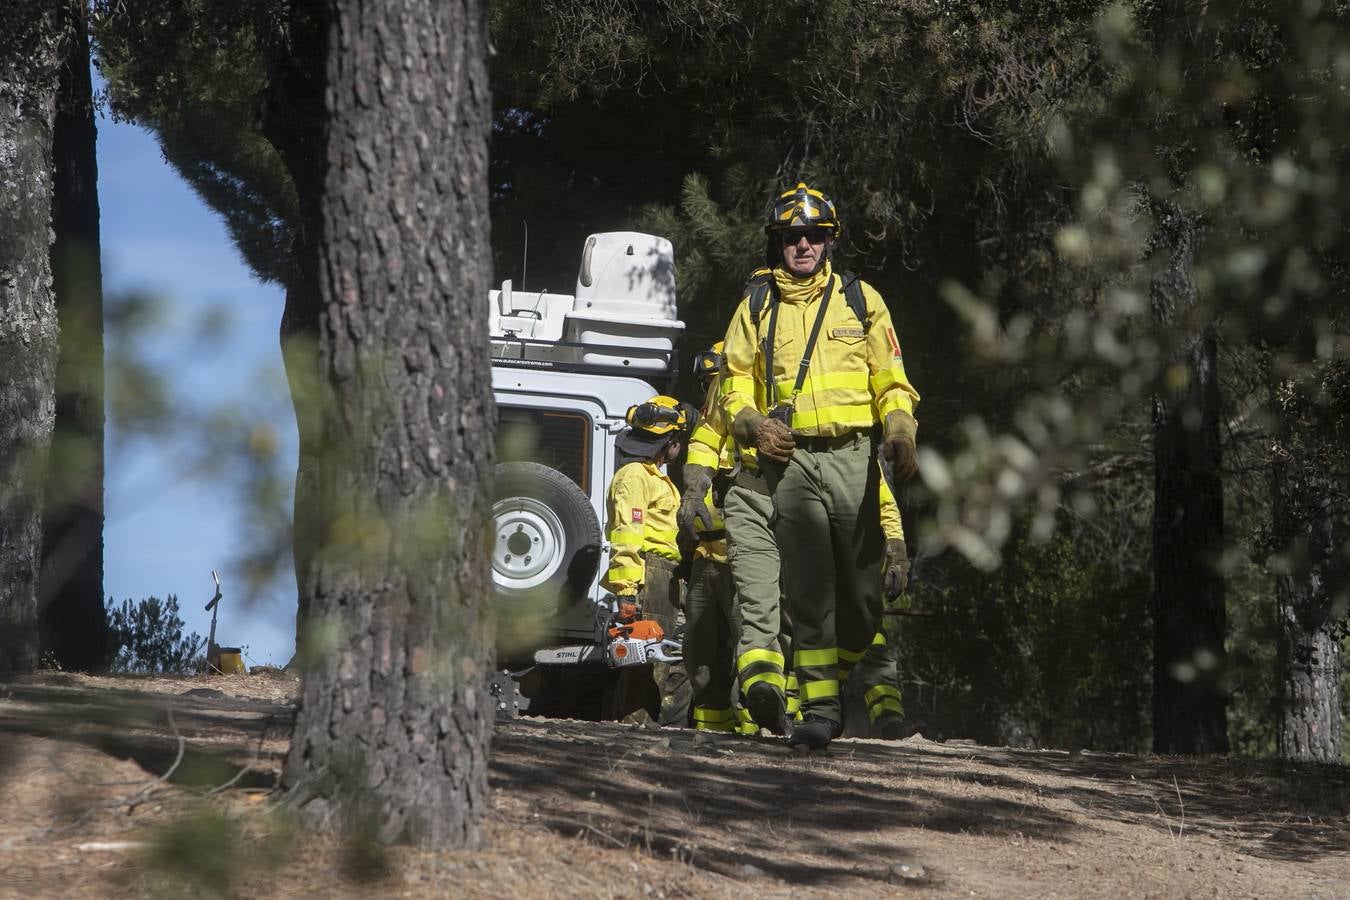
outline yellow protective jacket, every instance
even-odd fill
[[[731,468],[735,461],[735,443],[730,436],[726,417],[712,401],[718,396],[719,387],[718,380],[714,380],[704,412],[690,439],[686,463],[705,467],[713,470]],[[884,477],[880,481],[879,499],[881,524],[886,540],[904,539],[901,514],[895,497]],[[742,461],[754,468],[753,448],[738,451]],[[714,529],[724,530],[722,510],[714,508]],[[725,538],[720,547],[712,548],[723,555],[713,557],[719,561],[725,560]],[[706,556],[704,548],[713,542],[701,542],[697,552]],[[696,523],[696,530],[702,530]]]
[[[793,402],[792,430],[800,435],[829,437],[869,428],[895,409],[912,414],[920,397],[905,374],[899,341],[887,306],[870,284],[860,283],[870,326],[857,320],[843,294],[842,280],[827,262],[815,276],[797,279],[779,267],[772,270],[780,298],[776,304],[766,303],[755,323],[750,312],[748,295],[743,297],[730,325],[724,343],[724,414],[731,420],[747,406],[766,412],[771,403],[767,398],[764,345],[769,333],[774,304],[778,306],[774,338],[772,377],[777,400]],[[791,397],[802,356],[827,285],[832,284],[829,306],[799,396]]]
[[[706,396],[699,421],[689,439],[685,464],[706,467],[715,474],[721,471],[730,471],[736,463],[734,442],[728,439],[727,429],[720,407],[720,378],[714,378]],[[713,526],[706,530],[699,519],[695,521],[695,532],[699,539],[694,558],[709,558],[717,562],[726,562],[725,522],[722,509],[716,505],[710,488],[706,501],[713,514]],[[710,530],[713,536],[705,536]]]
[[[679,504],[679,492],[672,481],[654,463],[644,461],[626,463],[616,473],[610,485],[607,498],[608,524],[607,539],[610,544],[610,562],[601,586],[619,596],[635,596],[644,583],[643,553],[653,553],[679,562],[676,515]]]

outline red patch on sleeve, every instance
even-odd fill
[[[631,522],[641,524],[643,521],[643,510],[640,508],[632,508],[631,513]]]
[[[893,359],[902,359],[902,352],[893,328],[888,327],[886,331],[893,353]]]

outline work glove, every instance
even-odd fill
[[[883,578],[883,591],[887,600],[893,600],[907,589],[910,564],[904,539],[887,539],[885,547],[885,566]]]
[[[759,457],[783,464],[788,462],[795,448],[795,442],[789,427],[777,419],[767,417],[750,407],[746,407],[737,414],[732,425],[733,434],[742,445],[755,447]]]
[[[896,483],[911,479],[918,471],[916,444],[917,423],[911,415],[901,410],[894,410],[886,415],[884,430],[884,441],[882,449],[885,459],[891,463]]]
[[[683,476],[684,490],[676,517],[678,526],[690,536],[697,537],[696,521],[706,530],[712,530],[714,523],[713,514],[706,501],[711,486],[713,473],[711,469],[703,466],[685,464],[683,468]]]

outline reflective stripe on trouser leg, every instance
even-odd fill
[[[733,712],[730,708],[711,709],[695,705],[693,709],[693,719],[695,729],[701,731],[711,731],[729,733],[735,730],[735,722]]]
[[[897,667],[896,662],[887,645],[884,631],[879,631],[856,668],[856,676],[863,691],[869,719],[874,722],[884,713],[904,714],[898,683]]]
[[[787,610],[793,625],[794,661],[813,659],[812,651],[830,651],[834,657],[829,670],[814,666],[794,667],[801,686],[802,715],[817,715],[839,723],[838,671],[841,659],[858,661],[875,636],[881,616],[881,572],[885,540],[880,527],[878,489],[880,475],[871,441],[863,434],[850,444],[834,449],[814,451],[798,447],[787,466],[765,470],[773,490],[776,514],[775,531],[782,558],[782,577]]]
[[[869,688],[864,695],[869,721],[874,722],[883,714],[892,713],[896,715],[903,715],[903,707],[899,690],[892,685],[884,684]]]
[[[795,671],[787,675],[786,682],[786,711],[789,716],[795,719],[800,717],[800,689]]]
[[[783,692],[784,657],[780,642],[779,554],[771,526],[773,503],[769,496],[734,482],[728,489],[724,500],[725,522],[728,540],[728,558],[735,590],[736,611],[740,626],[736,649],[737,671],[742,695],[754,683],[764,681]]]
[[[821,716],[820,710],[832,702],[835,709],[837,718],[839,703],[840,683],[836,676],[838,665],[838,654],[834,648],[821,649],[799,649],[794,652],[793,671],[797,679],[801,713],[810,712]]]
[[[730,570],[728,564],[700,556],[692,562],[685,608],[685,630],[683,644],[683,664],[688,677],[695,709],[695,728],[700,727],[697,709],[720,711],[728,706],[734,678],[732,667],[735,636],[738,632],[733,602]]]
[[[786,682],[783,673],[785,659],[776,650],[758,649],[748,651],[740,656],[737,661],[737,673],[743,695],[754,684],[762,682],[767,683],[773,687],[781,694],[786,690]]]

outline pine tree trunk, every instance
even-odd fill
[[[1227,753],[1226,701],[1220,682],[1225,656],[1225,585],[1217,565],[1223,542],[1223,505],[1216,337],[1213,328],[1187,325],[1198,299],[1192,277],[1195,248],[1201,233],[1193,216],[1173,208],[1160,209],[1157,240],[1161,262],[1150,287],[1154,320],[1161,333],[1178,330],[1182,338],[1166,372],[1167,387],[1155,397],[1153,419],[1155,486],[1153,525],[1154,585],[1154,643],[1153,746],[1156,753]]]
[[[1317,423],[1307,417],[1317,412],[1295,384],[1286,383],[1275,390],[1274,419],[1285,427],[1273,451],[1271,488],[1277,616],[1279,621],[1277,751],[1282,759],[1336,762],[1342,761],[1341,682],[1341,645],[1333,594],[1344,585],[1344,563],[1340,564],[1336,525],[1342,513],[1333,508],[1335,489],[1331,476],[1337,458],[1343,458],[1344,447],[1327,446]]]
[[[55,414],[54,387],[58,329],[51,280],[52,133],[56,101],[60,36],[59,0],[13,0],[6,8],[0,34],[0,670],[33,669],[38,661],[37,588],[42,546],[42,501],[46,462]]]
[[[95,124],[91,81],[87,6],[84,0],[62,0],[63,30],[67,36],[61,66],[53,143],[55,167],[54,180],[52,268],[61,339],[56,378],[56,419],[45,498],[43,557],[39,593],[42,650],[67,670],[96,671],[106,667],[109,646],[103,595],[103,525],[104,441],[102,305]]]
[[[297,423],[298,453],[293,512],[293,562],[299,591],[296,622],[296,645],[298,651],[308,630],[308,604],[304,586],[321,537],[316,513],[320,505],[319,460],[321,441],[319,326],[321,307],[318,239],[324,181],[324,71],[326,64],[326,19],[324,0],[293,0],[290,10],[288,52],[269,61],[269,89],[260,115],[262,132],[282,158],[295,186],[299,210],[291,251],[294,267],[288,283],[280,330],[281,350]]]
[[[390,0],[380,3],[333,0],[328,9],[327,134],[319,230],[321,425],[318,465],[320,543],[302,587],[317,646],[307,647],[302,696],[283,781],[303,819],[328,830],[370,829],[379,840],[476,846],[487,801],[486,762],[493,712],[484,690],[492,655],[485,598],[489,595],[488,545],[494,422],[486,321],[481,309],[488,286],[487,148],[490,102],[484,58],[487,44],[485,8],[475,0]]]

